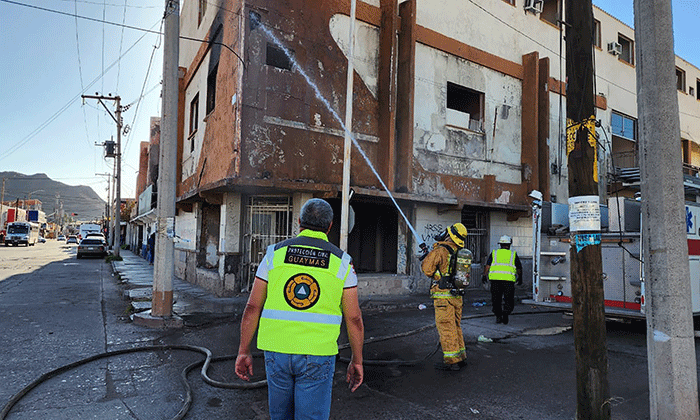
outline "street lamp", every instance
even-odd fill
[[[41,190],[36,190],[29,193],[28,192],[27,200],[26,200],[24,204],[25,210],[27,209],[27,203],[26,201],[29,201],[31,199],[31,195],[34,193],[40,192],[44,192],[44,190],[40,189]]]

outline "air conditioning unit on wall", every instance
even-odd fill
[[[543,6],[543,0],[525,0],[524,3],[524,9],[526,12],[530,12],[536,14],[538,14],[542,12]]]
[[[610,54],[618,56],[622,54],[622,46],[620,43],[616,42],[611,42],[609,43],[608,44],[608,51]]]

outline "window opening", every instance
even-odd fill
[[[249,198],[246,210],[246,230],[244,234],[244,244],[245,248],[243,266],[243,290],[250,290],[255,274],[268,246],[292,237],[292,197],[260,196],[254,196]]]
[[[505,2],[511,5],[515,5],[515,0],[502,0]]]
[[[200,25],[206,12],[207,2],[207,0],[199,0],[198,9],[198,26]]]
[[[634,64],[634,45],[633,41],[627,38],[620,34],[618,34],[618,42],[621,46],[621,53],[619,59],[628,63],[629,64]]]
[[[209,74],[207,80],[207,94],[206,113],[207,115],[212,112],[215,106],[216,96],[216,83],[218,68],[218,62]]]
[[[483,131],[482,126],[484,102],[484,94],[480,92],[449,82],[447,84],[447,109],[451,109],[468,115],[469,121],[468,129],[476,131]]]
[[[559,13],[560,9],[559,4],[559,0],[544,0],[542,7],[542,11],[540,15],[540,19],[544,20],[556,26],[559,26]]]
[[[266,51],[266,64],[272,66],[282,69],[288,70],[292,70],[292,62],[282,49],[268,43]],[[294,56],[293,50],[289,50],[290,54]]]
[[[190,145],[190,151],[194,151],[194,135],[198,128],[198,105],[199,97],[198,92],[192,100],[190,104],[190,109],[189,132],[189,136],[191,144]]]
[[[685,71],[677,67],[676,68],[676,84],[677,90],[684,92],[685,92],[685,88],[686,84],[685,79]]]
[[[630,117],[614,111],[613,110],[611,118],[612,144],[612,150],[611,154],[614,166],[620,168],[638,167],[636,148],[637,149],[636,139],[637,129],[637,123],[636,119]]]
[[[594,18],[593,33],[593,40],[594,46],[599,47],[597,48],[602,48],[601,41],[601,25],[599,20],[595,19]]]
[[[696,81],[696,85],[697,99],[700,100],[700,79],[697,79]]]

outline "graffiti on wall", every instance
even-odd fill
[[[439,223],[429,223],[424,225],[422,230],[420,234],[421,236],[421,240],[425,243],[430,246],[431,244],[435,242],[434,236],[442,233],[446,229],[446,225]]]

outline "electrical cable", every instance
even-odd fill
[[[156,50],[161,46],[162,36],[158,36],[158,41],[153,47],[150,58],[146,74],[141,90],[140,95],[136,103],[136,107],[132,121],[131,127],[134,127],[138,114],[139,108],[141,103],[141,99],[145,96],[144,93],[149,76]],[[128,147],[131,136],[127,136],[124,146],[122,149],[122,160],[124,160]],[[159,32],[163,29],[164,19],[161,19],[161,22]]]
[[[267,380],[262,380],[251,382],[222,382],[213,379],[207,374],[211,364],[217,362],[236,359],[236,354],[214,357],[209,349],[200,346],[188,345],[151,345],[153,346],[135,347],[104,352],[67,364],[43,374],[12,396],[4,406],[0,414],[0,420],[5,420],[14,406],[32,390],[48,380],[61,374],[94,361],[120,355],[145,352],[177,350],[195,352],[202,354],[206,357],[187,366],[181,371],[180,380],[186,392],[185,401],[173,420],[182,420],[190,409],[193,400],[192,395],[192,390],[187,380],[187,374],[194,369],[201,366],[200,375],[203,381],[211,386],[226,389],[256,389],[267,385]],[[426,356],[420,359],[405,361],[363,360],[363,365],[370,366],[414,366],[425,361],[439,350],[439,340],[436,348]],[[435,322],[406,332],[364,340],[365,344],[389,340],[415,334],[435,327]],[[567,311],[561,308],[555,310],[514,312],[511,316],[535,314],[557,313]],[[489,317],[494,316],[489,313],[462,316],[461,320]],[[345,363],[349,363],[349,359],[338,356],[338,360]],[[339,345],[339,350],[348,348],[349,344]],[[256,352],[253,357],[259,357],[262,355]]]
[[[124,33],[125,18],[126,16],[127,0],[124,0],[124,4],[122,20],[121,26],[122,25],[120,38],[119,55],[121,55],[123,45]],[[117,72],[116,85],[115,92],[119,92],[119,81],[120,77],[121,63],[118,66]],[[106,1],[103,6],[106,8]]]
[[[104,76],[104,72],[90,82],[85,88],[72,98],[54,114],[14,145],[10,147],[6,150],[0,153],[0,161],[1,161],[15,152],[37,135],[55,120],[64,112],[90,88]],[[142,40],[151,31],[145,33],[134,42],[127,50],[105,69],[105,72],[109,71],[112,68]],[[155,27],[161,19],[152,26]],[[7,2],[10,0],[0,0],[3,2]]]

